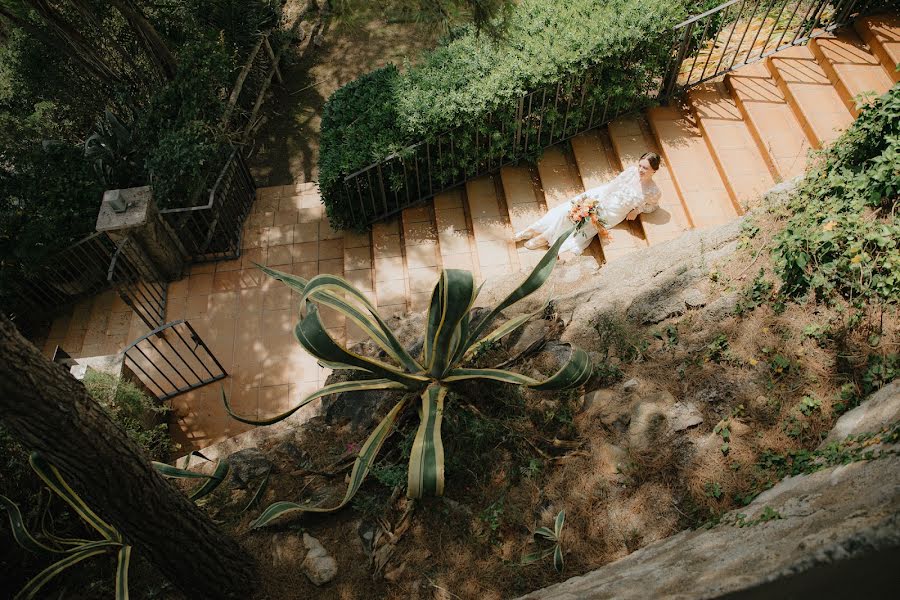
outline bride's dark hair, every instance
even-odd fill
[[[647,159],[654,171],[657,171],[659,168],[661,160],[660,156],[656,153],[652,152],[645,152],[640,158],[639,160]]]

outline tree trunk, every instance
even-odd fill
[[[168,47],[150,22],[141,12],[132,0],[111,0],[112,4],[122,15],[134,29],[150,57],[168,81],[173,79],[176,71],[176,63]]]
[[[0,420],[28,449],[37,450],[56,467],[90,507],[122,533],[126,541],[132,545],[190,598],[250,598],[256,578],[255,565],[247,553],[231,538],[222,533],[204,513],[156,472],[143,452],[99,407],[80,382],[71,377],[62,367],[51,362],[23,337],[5,316],[0,315]]]

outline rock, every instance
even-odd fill
[[[305,533],[303,535],[303,544],[307,550],[307,554],[301,566],[304,573],[314,585],[321,586],[331,581],[337,576],[338,570],[336,560],[328,553],[318,540]]]
[[[264,476],[272,468],[272,462],[258,448],[248,448],[231,454],[227,459],[230,465],[231,479],[237,486],[246,488],[251,483]]]
[[[551,323],[544,319],[534,319],[528,323],[518,331],[509,336],[505,344],[510,357],[514,357],[526,351],[533,351],[546,340],[551,330]]]
[[[621,471],[620,466],[626,464],[628,459],[627,452],[620,447],[605,441],[601,441],[596,449],[596,453],[599,457],[599,471],[607,476],[612,477],[619,475]]]
[[[375,522],[368,520],[361,520],[357,528],[357,533],[367,556],[371,557],[374,550],[375,535],[379,527]]]
[[[849,435],[856,435],[867,432],[876,432],[900,420],[900,379],[885,386],[871,395],[858,406],[840,417],[832,430],[821,444],[820,448],[833,442],[842,441]]]
[[[272,562],[274,567],[294,569],[301,563],[306,553],[306,549],[303,544],[302,538],[296,533],[277,533],[272,536]]]
[[[599,389],[582,395],[578,404],[579,408],[579,412],[587,412],[595,407],[600,408],[614,401],[615,395],[611,390],[605,389]]]
[[[669,410],[667,416],[669,424],[673,431],[679,432],[702,423],[704,420],[700,412],[693,403],[676,402]]]
[[[631,393],[637,390],[640,386],[640,382],[635,378],[631,378],[622,384],[623,391],[627,393]]]
[[[681,296],[683,301],[688,308],[696,308],[703,307],[706,303],[706,296],[699,290],[695,288],[689,288],[683,292]]]
[[[668,278],[658,282],[656,286],[637,296],[628,308],[626,314],[629,318],[637,320],[644,324],[654,324],[675,316],[683,314],[686,309],[686,303],[685,294],[691,290],[697,293],[702,298],[702,293],[689,286],[704,276],[703,269],[696,267],[686,269],[674,273]],[[697,294],[688,294],[693,301],[698,301]],[[698,300],[704,302],[704,298]]]
[[[396,395],[393,391],[385,390],[366,390],[340,393],[334,396],[326,397],[323,402],[323,409],[325,422],[332,425],[349,421],[351,428],[355,431],[369,428],[375,423],[377,415],[381,414],[384,406],[395,400]]]
[[[282,462],[287,468],[292,469],[300,467],[309,463],[309,454],[292,440],[286,439],[279,443],[273,448],[273,452]]]
[[[663,392],[638,401],[633,407],[627,433],[628,444],[633,449],[640,451],[650,450],[660,442],[661,437],[667,433],[667,403],[666,399],[667,393]]]
[[[703,311],[702,315],[702,319],[707,322],[717,322],[732,315],[737,305],[739,297],[737,293],[731,293],[720,297],[706,306]]]

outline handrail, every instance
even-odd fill
[[[719,12],[740,1],[746,1],[744,0],[731,0],[695,16],[693,16],[682,22],[674,26],[675,30],[682,28],[692,23],[702,19],[708,16]]]

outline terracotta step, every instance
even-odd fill
[[[651,213],[641,215],[642,226],[649,245],[653,245],[678,237],[681,233],[694,227],[672,178],[668,164],[663,161],[654,179],[662,193],[658,209]],[[624,168],[637,163],[641,155],[648,151],[660,153],[659,147],[643,122],[636,117],[628,117],[611,122],[608,127],[610,139],[621,166]]]
[[[344,277],[352,284],[366,295],[372,303],[377,305],[377,299],[375,292],[373,250],[371,240],[371,233],[360,234],[347,231],[344,236],[343,249]],[[365,339],[365,334],[353,322],[346,320],[346,338],[349,344]]]
[[[484,176],[467,181],[465,186],[473,236],[480,269],[480,280],[491,278],[519,270],[518,258],[513,241],[514,232],[510,226],[505,201],[500,197],[494,176]]]
[[[688,97],[699,127],[731,197],[743,208],[753,203],[774,184],[770,165],[763,158],[735,102],[730,96],[722,83],[707,83],[690,90]]]
[[[784,50],[767,58],[766,65],[784,94],[813,147],[819,148],[837,138],[852,122],[853,118],[810,49],[805,46],[795,46]]]
[[[573,159],[570,158],[559,144],[546,150],[537,165],[541,183],[548,210],[558,206],[584,191],[580,176]],[[592,243],[583,253],[593,255],[600,264],[604,261],[600,247]]]
[[[407,288],[409,292],[409,309],[413,311],[423,310],[428,306],[433,288],[438,279],[441,268],[441,256],[438,243],[438,237],[433,208],[430,203],[402,210],[402,219]]]
[[[859,113],[855,97],[865,94],[871,96],[868,101],[880,96],[890,89],[893,82],[877,58],[869,52],[859,37],[850,29],[837,35],[829,34],[815,38],[810,43],[810,47],[847,108],[855,118]]]
[[[500,175],[508,210],[511,227],[514,232],[522,231],[541,217],[546,211],[541,193],[532,170],[526,166],[508,166],[501,169]],[[516,250],[522,270],[531,270],[541,258],[541,254],[527,250],[523,244],[519,244]]]
[[[783,93],[762,62],[744,67],[725,76],[725,83],[749,128],[751,134],[764,158],[776,175],[784,179],[789,179],[803,174],[810,145],[801,126],[789,105]]]
[[[615,155],[607,134],[600,130],[594,130],[575,137],[571,141],[574,157],[580,173],[583,186],[586,189],[597,187],[615,178],[621,171],[621,165]],[[610,229],[610,239],[596,242],[602,245],[602,254],[606,260],[612,260],[646,246],[646,241],[643,236],[640,219],[630,221],[626,220]]]
[[[648,119],[663,152],[664,159],[669,166],[672,176],[696,228],[711,227],[729,222],[739,216],[735,206],[716,168],[715,163],[698,128],[679,107],[655,107],[648,111]]]
[[[438,245],[441,256],[441,262],[444,269],[462,269],[472,271],[480,281],[480,269],[473,235],[470,226],[465,198],[464,188],[460,186],[449,191],[436,195],[433,202],[438,239]]]
[[[879,15],[857,19],[854,24],[856,30],[882,65],[894,82],[900,82],[900,72],[896,68],[900,60],[900,16]]]
[[[404,257],[404,245],[401,233],[401,220],[396,218],[389,221],[384,221],[374,224],[372,231],[373,265],[374,271],[373,275],[376,304],[380,314],[385,317],[405,313],[408,308],[409,294],[407,288],[406,268]]]

